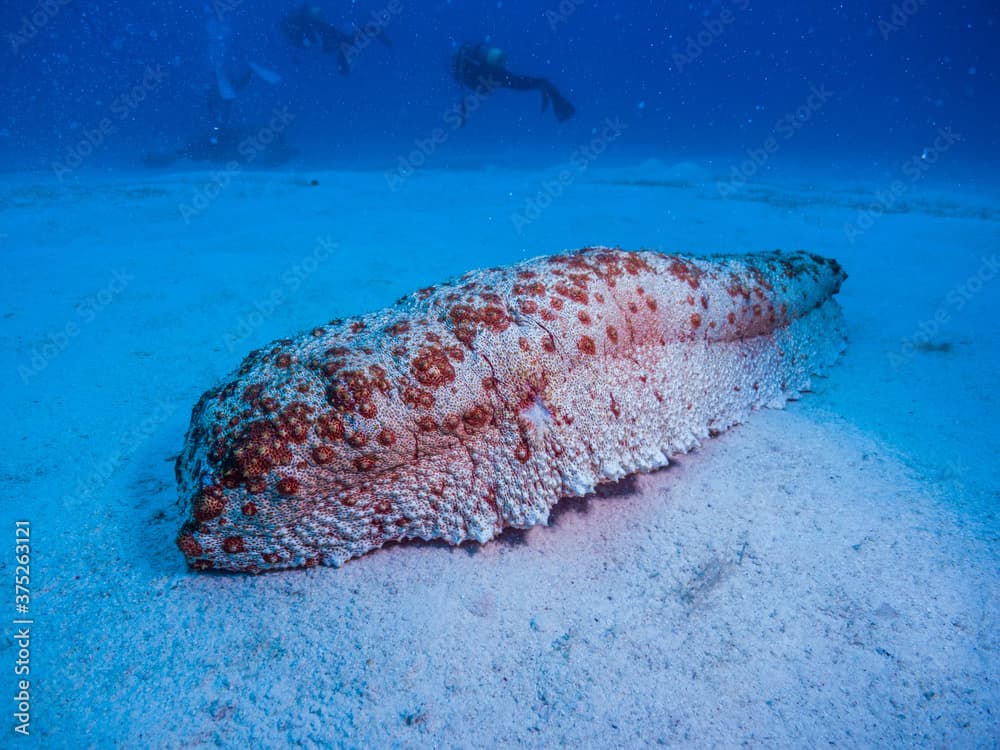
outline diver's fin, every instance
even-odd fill
[[[554,100],[553,110],[558,121],[563,122],[573,117],[575,113],[575,107],[567,100],[561,97],[558,99]]]
[[[575,113],[575,107],[564,97],[560,93],[554,86],[546,88],[546,92],[551,99],[554,114],[558,122],[563,122],[573,117]]]
[[[276,72],[258,65],[252,61],[247,60],[247,64],[253,72],[255,74],[261,79],[267,83],[271,84],[275,84],[282,81],[282,76]]]
[[[216,65],[215,69],[217,86],[220,97],[226,101],[231,101],[236,99],[236,94],[231,84],[222,69],[222,65]]]

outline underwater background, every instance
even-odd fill
[[[5,445],[0,470],[0,682],[0,748],[822,747],[991,748],[1000,743],[1000,416],[996,383],[1000,365],[1000,5],[926,0],[842,3],[555,0],[317,2],[102,2],[31,0],[0,5],[0,382]],[[785,409],[764,409],[655,472],[628,477],[584,498],[563,498],[543,525],[504,532],[488,543],[396,542],[341,565],[249,575],[190,570],[176,541],[190,510],[174,473],[198,400],[256,349],[327,322],[386,308],[405,295],[470,271],[598,245],[701,256],[801,249],[838,261],[848,275],[839,293],[848,342],[839,362]],[[455,80],[457,53],[465,71],[490,60],[507,85],[488,91]]]
[[[235,68],[250,60],[283,76],[276,86],[253,80],[236,102],[230,121],[249,127],[264,126],[276,108],[295,118],[285,135],[307,165],[391,166],[444,120],[460,93],[449,73],[449,59],[459,44],[484,40],[503,49],[511,69],[550,77],[577,106],[578,116],[559,127],[540,112],[534,97],[511,94],[477,112],[475,126],[453,134],[427,164],[438,167],[485,163],[491,159],[534,167],[564,159],[565,151],[612,117],[628,127],[612,158],[640,155],[679,159],[699,155],[734,160],[776,135],[782,148],[760,170],[810,168],[881,174],[922,150],[946,127],[963,139],[938,167],[945,173],[989,174],[998,158],[997,5],[990,2],[937,3],[929,1],[804,4],[789,1],[680,3],[565,0],[560,3],[508,2],[330,3],[323,8],[329,21],[345,30],[380,19],[392,47],[375,42],[357,51],[351,76],[341,75],[331,56],[292,47],[280,31],[281,19],[296,6],[288,3],[218,0],[214,3],[84,3],[55,0],[41,3],[5,3],[0,19],[5,33],[0,151],[5,168],[44,168],[67,159],[88,131],[110,117],[115,134],[102,139],[87,167],[136,166],[144,153],[201,135],[215,123],[206,106],[217,62]]]

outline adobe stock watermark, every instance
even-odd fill
[[[252,309],[239,317],[236,326],[225,333],[223,339],[229,353],[253,334],[264,322],[272,317],[278,308],[284,305],[338,248],[339,244],[328,237],[319,237],[309,254],[284,269],[280,276],[280,284],[274,287],[268,294],[259,296],[254,300]]]
[[[210,173],[208,181],[192,189],[190,199],[177,205],[178,212],[186,224],[204,212],[242,171],[256,160],[275,140],[279,138],[296,118],[284,107],[280,110],[274,109],[268,124],[260,128],[257,132],[247,136],[237,146],[237,152],[241,158],[229,160],[221,170],[214,170]]]
[[[35,39],[40,32],[55,18],[64,7],[70,4],[73,0],[40,0],[31,12],[21,16],[21,22],[16,32],[8,32],[8,38],[12,54],[17,55],[23,47]]]
[[[511,221],[516,231],[520,234],[529,225],[538,219],[547,208],[560,197],[595,160],[606,151],[609,146],[618,139],[627,128],[626,124],[618,118],[605,120],[604,128],[588,144],[575,150],[571,155],[566,166],[562,167],[553,179],[543,181],[542,186],[534,195],[527,199],[520,210],[511,215]]]
[[[804,103],[793,111],[785,114],[776,121],[771,134],[759,147],[748,150],[744,161],[732,167],[726,181],[718,183],[717,188],[719,195],[724,198],[729,197],[758,173],[781,148],[781,143],[791,140],[833,97],[833,93],[824,86],[813,85]]]
[[[76,315],[55,331],[51,331],[44,337],[43,341],[32,348],[29,361],[18,366],[18,373],[25,386],[45,370],[55,359],[67,349],[75,338],[122,294],[135,278],[132,274],[122,269],[115,269],[108,283],[96,293],[85,298],[76,305]]]
[[[690,35],[686,38],[683,50],[674,47],[672,58],[675,67],[679,73],[700,58],[703,53],[737,20],[737,12],[746,11],[750,6],[750,0],[734,0],[731,6],[723,7],[716,17],[703,20],[701,29],[697,33]]]
[[[463,94],[462,101],[446,110],[442,116],[445,127],[436,127],[424,138],[414,140],[414,149],[407,154],[399,156],[396,168],[385,171],[384,176],[387,185],[391,191],[396,191],[432,157],[449,139],[453,132],[463,127],[468,118],[473,115],[497,87],[499,82],[488,76],[478,78],[477,86],[469,94]]]
[[[544,14],[551,30],[554,32],[558,30],[560,26],[566,24],[579,8],[584,4],[586,0],[561,0],[555,9],[547,9]]]
[[[15,683],[16,693],[13,697],[14,705],[13,717],[14,721],[13,732],[28,737],[31,732],[32,710],[32,684],[31,669],[33,612],[31,608],[32,600],[31,566],[32,560],[32,545],[31,522],[27,520],[17,520],[11,534],[14,544],[13,555],[7,558],[16,564],[13,570],[14,606],[13,631],[14,656],[13,673],[16,678]]]
[[[93,127],[84,128],[82,137],[67,149],[65,157],[62,161],[52,161],[51,168],[60,181],[79,167],[91,155],[101,147],[108,137],[117,130],[116,122],[125,121],[168,76],[158,64],[156,67],[147,66],[141,82],[112,100],[109,116],[105,116]]]
[[[993,254],[980,260],[980,264],[976,271],[946,293],[944,303],[929,317],[921,321],[911,335],[901,340],[899,348],[895,351],[887,354],[889,362],[896,370],[919,351],[934,350],[935,339],[952,320],[955,315],[964,311],[967,306],[987,288],[1000,272],[1000,256]]]
[[[390,0],[383,8],[371,11],[368,21],[362,24],[350,43],[343,44],[340,48],[349,66],[353,65],[355,58],[362,52],[370,46],[372,42],[382,36],[385,30],[402,12],[402,3],[398,0]]]
[[[887,40],[892,34],[905,28],[910,19],[928,4],[928,0],[904,0],[900,3],[894,4],[889,19],[879,18],[877,26],[883,40]]]
[[[859,210],[853,222],[843,224],[842,228],[849,243],[854,244],[858,238],[873,226],[877,218],[893,210],[912,186],[924,178],[927,171],[933,167],[943,155],[962,139],[961,135],[953,132],[949,127],[939,129],[934,141],[919,154],[913,156],[903,163],[901,169],[904,179],[895,179],[887,189],[876,192],[875,201],[866,208]]]

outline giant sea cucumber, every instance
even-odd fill
[[[252,352],[233,375],[203,395],[196,407],[176,469],[180,496],[188,515],[176,543],[194,568],[250,571],[338,564],[395,540],[412,538],[486,542],[506,527],[526,528],[544,521],[561,496],[583,496],[601,483],[666,465],[670,455],[687,451],[704,439],[746,419],[753,408],[784,405],[836,360],[845,343],[840,307],[833,297],[846,277],[836,261],[802,252],[703,257],[592,248],[466,274],[456,281],[419,290],[385,310],[327,324]]]

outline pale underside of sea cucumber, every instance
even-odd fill
[[[238,370],[199,400],[176,468],[180,497],[187,516],[176,542],[193,568],[258,572],[273,569],[339,564],[393,541],[413,538],[487,542],[505,528],[543,524],[560,497],[586,495],[599,484],[667,465],[671,455],[689,451],[702,440],[746,419],[754,407],[778,407],[810,387],[810,375],[823,373],[838,357],[846,342],[840,308],[833,298],[846,276],[835,261],[802,252],[704,257],[590,248],[467,274],[458,280],[414,292],[389,309],[326,324],[250,353]]]

